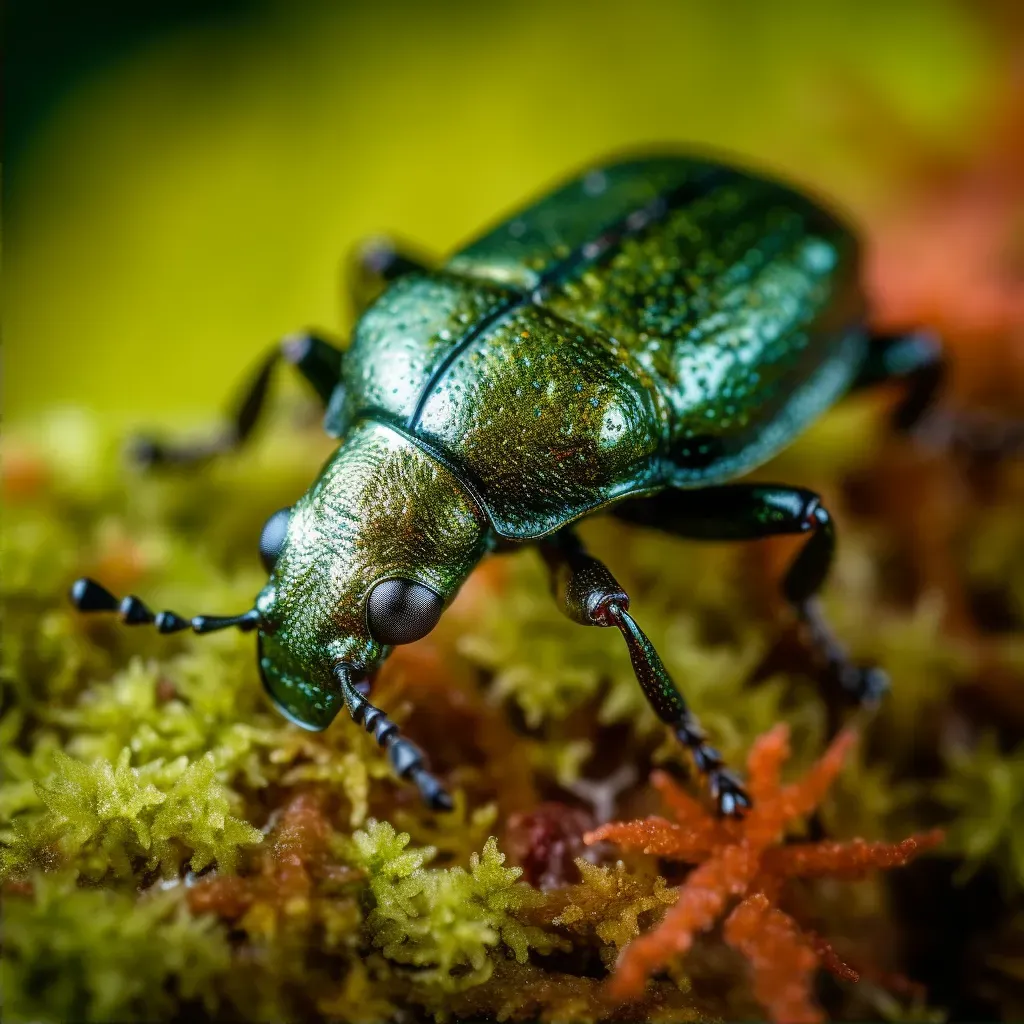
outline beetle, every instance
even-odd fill
[[[364,306],[345,351],[312,331],[288,337],[261,363],[228,428],[199,445],[141,441],[135,451],[147,464],[192,464],[244,444],[257,424],[275,365],[289,363],[308,381],[325,407],[324,427],[341,442],[303,498],[269,518],[258,544],[269,578],[250,610],[229,618],[155,613],[133,594],[120,600],[90,578],[77,580],[70,596],[81,611],[118,611],[124,624],[152,624],[162,633],[236,628],[257,633],[259,673],[272,700],[287,718],[306,729],[324,730],[344,707],[387,750],[394,772],[415,784],[429,807],[451,808],[451,799],[419,750],[369,698],[369,681],[394,647],[427,636],[474,566],[488,553],[530,543],[540,547],[560,609],[578,624],[619,629],[640,685],[656,714],[689,750],[721,814],[739,816],[752,804],[740,778],[724,764],[629,609],[629,597],[606,566],[586,551],[573,526],[598,511],[687,538],[745,540],[788,534],[807,537],[781,582],[783,594],[801,621],[831,683],[857,702],[876,702],[889,685],[881,669],[854,664],[823,618],[817,597],[832,562],[836,527],[820,496],[803,488],[738,480],[788,444],[846,392],[892,378],[907,382],[894,424],[905,431],[921,421],[944,376],[940,345],[926,332],[874,337],[867,325],[855,235],[837,213],[777,180],[709,159],[665,152],[614,162],[578,175],[508,218],[433,268],[385,243],[366,250],[354,286]]]

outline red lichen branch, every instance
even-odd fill
[[[651,780],[679,820],[678,825],[657,816],[638,821],[609,823],[583,837],[589,843],[606,840],[628,849],[641,849],[671,859],[698,864],[678,890],[677,902],[667,911],[658,926],[624,947],[608,986],[609,996],[621,1000],[638,997],[651,973],[690,949],[696,935],[711,928],[734,898],[742,900],[726,921],[725,938],[752,964],[754,993],[773,1021],[819,1021],[824,1018],[812,998],[813,972],[819,965],[846,980],[857,980],[858,973],[843,962],[822,938],[801,931],[796,922],[775,905],[787,879],[795,877],[858,878],[870,870],[901,866],[942,839],[941,832],[924,833],[894,844],[863,841],[806,843],[781,846],[787,824],[815,810],[827,794],[857,736],[851,731],[841,732],[800,781],[784,786],[780,783],[781,767],[789,755],[788,728],[781,724],[757,739],[748,755],[748,776],[755,806],[740,820],[716,821],[662,772]]]
[[[687,951],[697,933],[709,929],[721,914],[730,895],[743,895],[757,871],[758,859],[754,851],[744,845],[730,844],[694,870],[680,888],[678,901],[669,909],[658,927],[634,940],[622,951],[609,986],[609,995],[620,1000],[637,997],[643,990],[647,977],[674,957]]]
[[[726,942],[740,952],[749,962],[752,970],[754,995],[774,1020],[786,1024],[816,1024],[826,1018],[813,1001],[812,990],[814,973],[819,964],[818,954],[808,943],[791,917],[772,906],[764,893],[755,893],[739,904],[726,919],[723,932]]]
[[[665,804],[679,823],[687,825],[696,830],[712,831],[717,829],[719,823],[702,805],[699,801],[684,790],[665,771],[655,770],[651,775],[650,780],[652,787],[658,792]]]
[[[817,933],[804,929],[803,933],[806,940],[817,955],[820,966],[838,979],[855,983],[859,981],[861,976],[859,972],[840,958],[830,943]]]
[[[850,964],[841,959],[829,942],[816,933],[807,929],[803,929],[804,936],[818,955],[820,965],[841,980],[852,982],[863,980],[870,981],[891,992],[919,1002],[925,1000],[926,992],[924,986],[897,972],[885,971],[870,964]]]
[[[780,723],[756,739],[748,753],[747,762],[748,788],[756,805],[777,797],[780,787],[781,767],[790,757],[789,730],[785,724]]]
[[[588,844],[609,840],[623,850],[638,849],[647,854],[670,857],[675,860],[688,863],[698,863],[710,855],[722,841],[712,833],[672,823],[658,816],[651,816],[645,819],[630,822],[610,823],[584,834],[584,841]]]
[[[841,769],[848,753],[855,744],[857,737],[853,730],[847,729],[837,735],[821,757],[799,782],[783,787],[779,797],[779,810],[786,823],[813,812],[820,805]]]
[[[852,879],[864,877],[870,870],[902,867],[921,853],[938,845],[944,839],[941,830],[932,831],[911,836],[897,843],[873,842],[857,839],[846,842],[825,841],[774,848],[766,852],[763,863],[764,871],[781,877],[830,877]]]

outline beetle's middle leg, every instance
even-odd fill
[[[168,443],[147,437],[136,438],[131,445],[133,458],[146,465],[192,465],[238,449],[250,438],[266,406],[266,400],[274,371],[281,362],[292,365],[312,387],[326,406],[341,377],[342,352],[316,334],[302,332],[284,338],[262,362],[242,392],[223,429],[202,440],[184,443]]]
[[[691,752],[698,770],[707,778],[711,792],[722,815],[739,816],[751,803],[738,777],[726,768],[719,752],[708,744],[706,735],[680,693],[652,644],[628,612],[629,598],[602,562],[588,554],[580,540],[570,528],[541,541],[540,550],[550,570],[553,591],[563,611],[578,624],[618,628],[626,641],[636,676],[651,706],[660,719],[673,729],[677,737]]]
[[[807,534],[808,538],[790,566],[782,582],[782,590],[807,630],[812,646],[825,665],[828,675],[846,694],[863,703],[875,703],[888,689],[888,677],[879,667],[855,665],[828,625],[817,596],[828,575],[835,549],[835,531],[832,518],[816,493],[802,488],[757,483],[729,485],[702,489],[670,489],[650,498],[626,501],[616,508],[616,514],[629,521],[688,538],[711,540],[755,540],[771,536]]]

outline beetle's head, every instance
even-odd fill
[[[138,597],[116,598],[93,580],[81,579],[72,586],[72,600],[81,611],[117,611],[127,625],[153,624],[162,633],[192,628],[197,634],[230,627],[257,631],[259,668],[267,691],[280,710],[295,723],[312,730],[325,728],[381,663],[395,644],[410,643],[426,635],[487,547],[489,522],[478,501],[451,470],[400,432],[377,422],[361,422],[327,463],[309,491],[291,509],[283,509],[269,519],[260,538],[260,553],[271,576],[251,609],[238,616],[185,618],[167,610],[154,615]]]
[[[265,526],[259,547],[271,577],[257,599],[260,669],[267,691],[284,714],[305,728],[325,728],[344,704],[337,676],[340,666],[357,682],[368,678],[396,644],[414,642],[428,633],[486,548],[488,520],[474,498],[450,470],[403,435],[379,423],[360,424],[328,462],[312,487],[293,507],[274,514]]]

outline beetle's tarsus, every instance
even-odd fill
[[[885,696],[889,689],[889,676],[883,669],[873,665],[858,665],[851,661],[845,648],[838,641],[824,617],[817,599],[809,599],[796,606],[797,612],[807,631],[811,647],[824,663],[828,675],[845,695],[862,705],[873,707]]]
[[[956,412],[936,407],[947,373],[947,363],[940,338],[931,331],[919,330],[900,334],[873,338],[860,371],[852,386],[854,390],[891,382],[901,382],[907,390],[892,414],[893,429],[917,439],[925,447],[962,453],[966,455],[995,458],[1024,452],[1024,422],[975,412]]]
[[[709,786],[712,796],[715,800],[719,814],[724,817],[735,818],[742,818],[746,812],[752,807],[752,800],[736,774],[727,769],[718,769],[708,774]]]
[[[175,467],[190,467],[198,465],[216,456],[233,450],[240,442],[232,431],[225,431],[205,440],[188,443],[168,444],[146,435],[139,435],[129,439],[125,450],[129,462],[145,470]]]
[[[441,783],[425,767],[423,753],[417,745],[397,735],[397,727],[388,742],[387,748],[389,759],[396,774],[399,778],[407,779],[417,786],[424,804],[431,810],[451,810],[454,806],[452,799]]]
[[[127,452],[130,461],[144,468],[195,466],[215,457],[236,450],[249,440],[264,411],[274,369],[282,361],[294,366],[316,392],[325,407],[340,381],[342,352],[314,332],[304,331],[287,336],[268,354],[257,368],[228,417],[228,425],[206,438],[192,442],[168,443],[143,435],[129,440]]]
[[[450,811],[454,809],[454,801],[448,792],[436,778],[424,768],[414,769],[412,776],[412,780],[418,788],[424,804],[430,809],[436,811]]]

